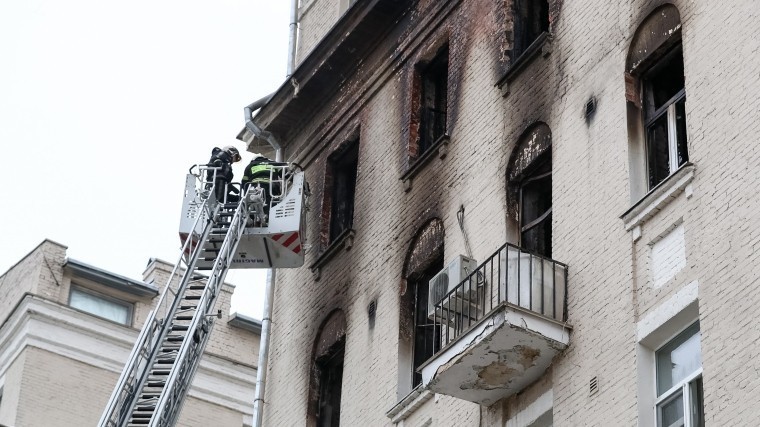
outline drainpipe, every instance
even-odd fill
[[[266,289],[260,341],[260,345],[254,401],[253,420],[253,427],[261,427],[263,418],[263,401],[268,365],[269,346],[271,334],[270,334],[272,310],[276,277],[276,269],[273,268],[268,271],[266,285]],[[257,110],[267,103],[273,94],[271,94],[256,101],[245,107],[245,125],[255,136],[266,140],[275,151],[275,159],[278,163],[282,161],[282,151],[281,146],[273,134],[260,128],[253,122],[252,117],[253,112]]]
[[[276,281],[276,269],[272,268],[268,272],[267,277],[262,324],[254,401],[253,420],[253,427],[263,427],[263,400],[265,393],[265,386],[268,367],[268,362],[270,338],[271,318],[273,310],[274,293]],[[245,107],[245,125],[255,136],[266,140],[275,151],[275,161],[282,162],[282,151],[281,146],[275,137],[269,132],[258,127],[252,120],[253,113],[267,103],[274,94],[270,94]],[[289,38],[287,72],[286,80],[292,75],[295,64],[297,32],[298,28],[298,6],[299,0],[292,0],[289,30]]]
[[[289,31],[289,35],[288,58],[286,79],[290,77],[294,71],[296,52],[296,46],[298,30],[298,4],[299,0],[291,0],[291,10]]]

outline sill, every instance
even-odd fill
[[[448,153],[448,146],[450,142],[450,137],[448,134],[444,134],[436,140],[433,144],[420,158],[416,160],[404,174],[400,178],[404,185],[404,191],[407,192],[411,190],[411,183],[413,178],[436,156],[441,159],[444,159]]]
[[[687,162],[663,181],[651,190],[647,194],[619,217],[624,221],[626,231],[630,231],[635,228],[638,227],[666,206],[689,187],[694,177],[695,166],[691,163]],[[690,189],[687,193],[687,198],[691,196]]]
[[[336,238],[325,250],[310,267],[311,271],[315,274],[315,280],[319,280],[321,273],[321,268],[339,253],[343,247],[347,251],[353,247],[355,232],[353,229],[347,229]]]
[[[502,92],[502,96],[507,96],[509,92],[509,85],[517,76],[533,62],[534,58],[539,56],[546,57],[551,53],[552,47],[552,42],[553,38],[551,34],[547,32],[543,32],[510,66],[496,85]]]
[[[405,397],[392,408],[386,412],[386,416],[391,419],[392,423],[396,424],[406,419],[425,403],[433,397],[434,393],[425,388],[424,389],[421,384],[416,387]]]

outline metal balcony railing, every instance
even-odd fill
[[[505,304],[511,304],[561,322],[566,321],[566,301],[567,265],[539,255],[528,252],[514,245],[506,243],[439,301],[434,304],[434,309],[429,311],[427,336],[435,342],[425,344],[427,348],[433,348],[436,354],[482,320],[488,317],[493,310]]]

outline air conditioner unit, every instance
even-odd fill
[[[428,318],[448,319],[460,311],[468,304],[472,306],[477,304],[478,280],[474,279],[469,283],[457,288],[460,283],[476,270],[478,264],[475,260],[461,254],[449,262],[448,266],[438,273],[429,281]],[[453,294],[449,295],[455,288],[457,289]],[[440,305],[436,310],[436,304]]]

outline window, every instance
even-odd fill
[[[114,298],[105,296],[79,287],[72,287],[70,293],[69,305],[72,307],[106,319],[119,323],[127,325],[131,324],[132,310],[132,305]]]
[[[631,184],[631,202],[638,201],[675,172],[688,161],[685,81],[680,14],[675,6],[668,4],[656,9],[644,20],[635,33],[628,52],[625,80],[626,86],[625,95],[627,103]]]
[[[403,398],[422,382],[421,374],[417,373],[417,369],[440,349],[440,325],[437,329],[428,316],[429,280],[444,268],[444,224],[439,218],[432,218],[422,222],[411,242],[404,263],[402,274],[404,280],[400,289],[399,338],[398,396],[399,400]]]
[[[552,169],[550,153],[544,153],[543,158],[538,159],[533,170],[520,181],[520,218],[521,246],[527,250],[551,258],[552,192]]]
[[[658,427],[704,427],[704,422],[701,349],[699,324],[698,321],[655,352],[657,397],[656,402],[656,418]]]
[[[536,41],[541,34],[549,31],[549,8],[547,0],[514,0],[514,43],[512,53],[512,60],[514,61],[524,53],[532,43]]]
[[[443,46],[431,62],[425,66],[421,73],[420,131],[417,154],[419,158],[426,152],[446,133],[447,121],[448,89],[448,61],[449,51],[448,46]]]
[[[358,161],[358,142],[354,141],[330,157],[329,164],[330,174],[332,178],[332,185],[330,196],[329,243],[333,242],[346,231],[352,229],[353,221]]]
[[[518,219],[520,246],[525,250],[548,257],[552,257],[552,170],[551,147],[551,131],[545,123],[538,123],[528,129],[520,138],[511,158],[508,173],[509,187],[513,193],[509,195],[511,205],[517,207],[515,212]]]
[[[319,378],[318,380],[319,386],[317,412],[316,417],[317,423],[317,427],[338,427],[340,419],[340,408],[342,385],[342,380],[345,345],[344,337],[332,346],[327,354],[316,360],[316,367]]]
[[[643,94],[647,149],[647,161],[650,190],[666,178],[688,160],[686,133],[684,75],[684,68],[682,51],[679,44],[654,66],[643,75]]]
[[[345,314],[339,309],[330,313],[320,327],[315,341],[312,359],[311,382],[309,388],[309,399],[307,427],[338,427],[340,422],[340,415],[346,334]]]
[[[440,323],[436,326],[432,320],[428,318],[429,281],[444,268],[443,257],[439,257],[432,264],[413,284],[414,300],[414,348],[412,372],[413,380],[411,385],[416,386],[422,382],[422,375],[416,371],[422,364],[433,356],[440,348]]]

